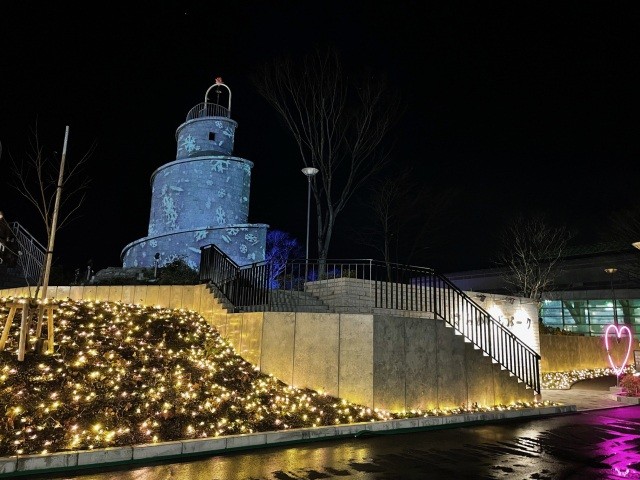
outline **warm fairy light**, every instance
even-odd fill
[[[561,390],[566,389],[570,389],[573,384],[581,380],[597,378],[616,374],[612,368],[605,368],[603,369],[588,369],[559,372],[552,372],[542,373],[541,378],[541,383],[542,389],[556,389]],[[623,370],[624,373],[629,373],[633,374],[635,371],[633,365],[627,365]]]
[[[417,417],[526,408],[541,404],[518,403],[485,407],[473,404],[450,408],[394,413],[355,404],[318,392],[286,385],[275,377],[260,373],[257,367],[248,363],[196,312],[113,302],[53,300],[57,305],[54,315],[57,327],[55,354],[43,356],[29,351],[22,362],[17,362],[18,331],[12,332],[5,351],[0,352],[0,405],[4,406],[5,417],[0,426],[0,456],[88,449],[236,434]],[[17,299],[3,297],[0,301],[0,317],[8,315],[7,303]]]

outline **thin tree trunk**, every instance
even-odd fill
[[[52,220],[51,228],[48,241],[48,246],[46,254],[46,258],[42,289],[42,300],[46,299],[52,261],[52,257],[57,227],[57,223],[64,176],[64,170],[66,155],[69,130],[69,126],[66,126],[61,160]],[[43,321],[43,310],[39,308],[38,316],[38,320],[36,332],[36,337],[39,338],[41,334]]]

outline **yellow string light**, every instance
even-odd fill
[[[0,353],[0,404],[5,405],[5,416],[0,423],[0,456],[98,448],[194,438],[216,437],[233,434],[413,417],[502,409],[531,408],[526,404],[410,411],[394,413],[355,404],[329,395],[284,384],[275,377],[260,373],[257,367],[248,363],[196,312],[111,302],[54,300],[58,341],[55,354],[42,356],[29,351],[24,362],[18,362],[15,349],[19,332],[11,336],[5,350]],[[0,317],[8,314],[7,303],[16,299],[0,299]]]

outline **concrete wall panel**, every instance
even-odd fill
[[[305,386],[337,396],[338,392],[339,350],[339,315],[322,313],[296,313],[294,363],[293,382],[294,386]]]
[[[168,298],[168,304],[165,299],[161,299],[163,305],[173,309],[178,309],[182,308],[183,302],[183,290],[184,292],[183,286],[169,286],[170,292]]]
[[[234,315],[236,314],[216,313],[211,313],[207,322],[218,331],[218,332],[223,338],[227,338],[228,326],[228,319],[230,315]]]
[[[90,300],[94,300],[102,302],[103,301],[109,301],[109,294],[110,286],[99,286],[95,286],[95,292],[92,298],[84,298]],[[87,295],[88,290],[85,288],[84,295]]]
[[[165,307],[170,307],[171,299],[171,295],[172,285],[160,285],[158,286],[149,287],[158,290],[158,296],[156,300],[156,304]]]
[[[261,347],[264,312],[241,313],[242,319],[242,325],[240,347],[239,354],[247,361],[260,368],[260,353]]]
[[[130,286],[126,285],[128,286],[123,286],[122,293],[122,297],[121,299],[122,303],[127,304],[135,304],[135,298],[134,294],[135,290],[135,286]]]
[[[69,297],[72,301],[73,300],[77,301],[82,300],[84,287],[77,286],[73,286],[70,288]]]
[[[137,304],[144,304],[146,305],[147,290],[147,286],[145,285],[135,285],[134,288],[133,294],[132,303]]]
[[[437,321],[430,319],[407,318],[405,322],[405,347],[406,355],[405,360],[406,390],[406,400],[407,408],[422,409],[431,409],[437,407],[438,390],[437,379],[437,366],[436,335]]]
[[[436,341],[437,357],[438,398],[439,408],[451,408],[467,403],[468,399],[467,394],[467,372],[465,368],[465,345],[462,336],[456,336],[453,329],[445,326],[444,322],[438,322],[437,335]]]
[[[60,299],[66,299],[69,297],[70,291],[70,287],[68,286],[56,286],[58,287],[54,287],[54,292],[55,298]],[[49,291],[47,295],[48,297],[49,295]]]
[[[92,301],[96,300],[97,288],[96,286],[84,286],[81,293],[82,295],[82,299],[86,301]]]
[[[185,285],[183,286],[174,286],[175,290],[179,288],[182,291],[180,308],[187,310],[191,310],[198,311],[194,306],[194,292],[197,287],[189,285]]]
[[[373,405],[373,316],[364,314],[340,314],[339,385],[338,397],[349,398],[354,402],[368,406]]]
[[[374,398],[373,407],[389,410],[401,410],[406,406],[405,391],[405,332],[404,321],[407,319],[386,315],[375,316],[373,341],[374,357]]]
[[[146,305],[152,306],[159,305],[159,291],[158,286],[146,286],[146,295],[144,303]]]
[[[295,338],[295,313],[291,312],[275,313],[277,312],[265,312],[264,314],[261,356],[261,369],[263,372],[270,373],[286,383],[293,384],[293,369]]]
[[[117,302],[122,301],[123,291],[123,286],[119,285],[115,285],[113,286],[109,286],[108,299],[108,301],[113,302]]]
[[[227,318],[226,337],[225,337],[233,346],[236,351],[239,352],[241,348],[242,334],[242,329],[243,325],[242,320],[242,314],[228,314]]]
[[[193,287],[193,293],[191,299],[192,305],[191,309],[198,312],[202,312],[201,307],[202,298],[205,294],[211,295],[206,289],[205,285],[197,285]]]
[[[506,405],[516,402],[523,399],[518,397],[519,393],[519,389],[516,378],[511,376],[509,372],[505,370],[502,370],[498,364],[493,364],[494,374],[493,378],[494,382],[494,387],[496,395],[494,403]]]
[[[487,356],[483,356],[480,351],[474,350],[472,344],[465,344],[467,349],[465,369],[468,373],[467,403],[470,405],[476,403],[480,406],[492,406],[496,404],[495,386],[493,381],[486,381],[486,379],[491,379],[494,370],[491,358]]]

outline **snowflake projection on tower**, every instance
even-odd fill
[[[200,247],[215,244],[241,266],[265,259],[266,233],[269,225],[247,223],[248,216],[252,162],[232,155],[237,124],[230,116],[231,108],[231,90],[218,78],[205,94],[205,101],[192,108],[187,115],[186,121],[178,127],[176,134],[177,144],[176,160],[161,166],[151,175],[152,190],[151,209],[147,236],[125,246],[121,255],[123,267],[152,267],[155,256],[159,254],[159,266],[166,265],[172,258],[185,257],[188,264],[198,267],[200,262]],[[217,95],[215,103],[209,100],[209,93],[213,89]],[[221,94],[227,92],[227,105],[220,104]]]

